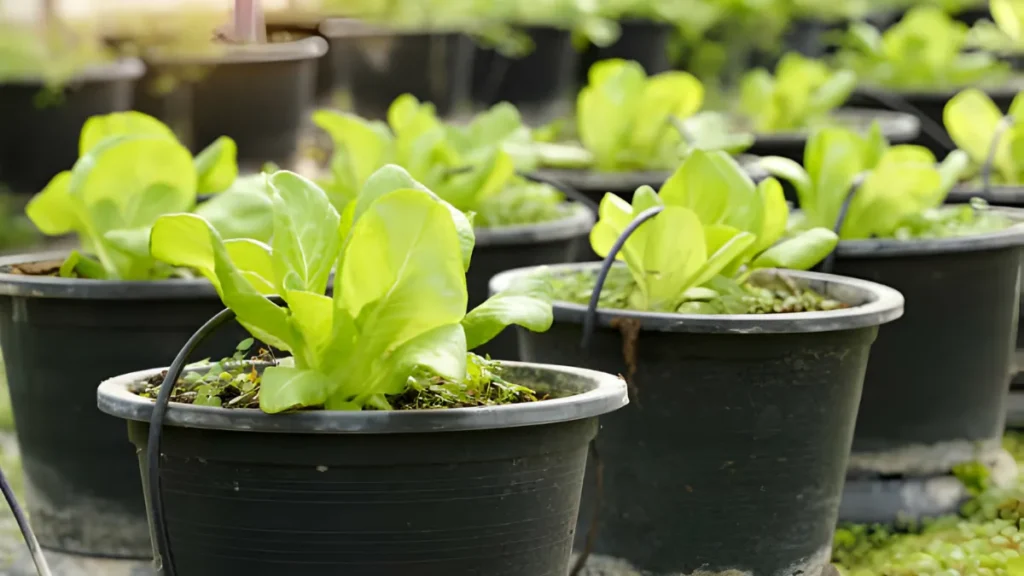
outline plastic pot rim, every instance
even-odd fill
[[[717,334],[777,334],[827,332],[878,326],[902,317],[905,299],[898,291],[874,282],[823,273],[771,269],[755,271],[751,278],[768,275],[783,275],[795,281],[803,281],[819,292],[855,306],[840,310],[770,314],[733,314],[709,315],[648,312],[599,308],[597,312],[597,324],[608,328],[617,319],[639,320],[642,330],[662,332]],[[506,289],[515,280],[545,268],[556,273],[594,271],[600,268],[601,262],[591,262],[529,267],[506,271],[493,277],[489,284],[490,294]],[[555,322],[582,324],[587,311],[587,306],[563,301],[554,301],[553,308]],[[836,289],[844,293],[836,295]]]
[[[828,117],[840,120],[863,122],[867,128],[870,123],[877,120],[885,137],[891,142],[910,142],[920,134],[920,120],[915,116],[906,113],[894,111],[851,107],[838,109],[832,112]],[[755,133],[755,146],[766,146],[792,144],[801,142],[806,143],[811,134],[811,130],[798,130],[767,133]]]
[[[888,94],[895,95],[906,100],[944,102],[952,98],[960,92],[968,88],[978,88],[991,97],[1002,98],[1013,98],[1020,90],[1024,89],[1024,77],[1015,76],[1000,84],[975,86],[971,85],[954,88],[946,88],[930,90],[919,89],[901,90],[869,85],[858,86],[854,91],[854,95]]]
[[[595,221],[595,214],[583,204],[572,202],[567,203],[571,211],[566,217],[551,221],[531,224],[483,228],[477,226],[474,230],[476,238],[476,246],[483,247],[517,245],[525,245],[565,240],[588,234]]]
[[[1024,183],[1013,185],[990,185],[987,194],[982,186],[969,186],[962,183],[956,186],[952,189],[947,197],[947,201],[951,200],[955,202],[966,202],[973,198],[983,198],[991,204],[997,204],[1010,203],[1015,204],[1024,202]]]
[[[0,258],[0,296],[93,300],[178,300],[202,298],[220,299],[214,287],[205,279],[172,279],[148,281],[119,281],[23,275],[1,271],[7,266],[66,260],[67,252],[21,254]]]
[[[320,36],[311,36],[294,41],[259,44],[231,44],[220,46],[223,50],[218,50],[209,54],[200,54],[184,55],[151,51],[143,56],[148,64],[157,66],[190,65],[220,65],[300,61],[321,58],[328,50],[328,42]]]
[[[537,176],[560,182],[582,192],[599,191],[617,193],[632,193],[638,188],[645,185],[650,186],[656,190],[673,174],[675,170],[653,170],[618,172],[603,172],[588,168],[567,168],[541,167],[533,171]],[[739,154],[734,157],[746,173],[755,179],[768,174],[757,166],[758,156],[747,154]]]
[[[628,404],[626,383],[618,376],[581,368],[509,361],[501,362],[514,382],[517,373],[543,371],[557,377],[573,379],[583,391],[575,395],[530,403],[497,406],[428,410],[390,411],[308,411],[280,414],[267,414],[257,409],[231,409],[175,403],[170,403],[164,419],[165,424],[180,427],[228,431],[315,434],[385,434],[491,430],[561,423],[595,417],[614,411]],[[135,395],[130,389],[147,379],[162,373],[166,368],[156,368],[122,375],[104,381],[97,390],[97,406],[103,412],[126,420],[149,422],[155,401]]]
[[[943,238],[906,240],[884,239],[841,240],[836,250],[837,257],[850,259],[863,258],[923,256],[970,252],[977,252],[1024,246],[1024,209],[1008,207],[995,206],[991,209],[1003,213],[1016,222],[1008,228],[994,232],[969,236]]]
[[[126,80],[136,80],[142,77],[146,70],[145,64],[139,58],[122,58],[109,62],[97,63],[88,65],[70,77],[60,82],[60,86],[82,83],[107,82]],[[0,85],[44,86],[47,82],[44,78],[36,76],[6,78]]]
[[[416,37],[460,35],[464,33],[461,29],[454,27],[424,28],[420,27],[389,27],[385,25],[375,25],[358,19],[338,17],[325,19],[318,27],[318,32],[323,36],[330,39],[353,39],[399,37]]]

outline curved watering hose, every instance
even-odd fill
[[[598,214],[599,205],[590,198],[585,195],[574,188],[556,179],[531,173],[519,173],[520,177],[535,183],[548,185],[562,193],[567,199],[581,204],[585,206],[595,214]]]
[[[38,576],[51,576],[51,572],[35,535],[22,508],[18,502],[14,493],[6,477],[0,468],[0,488],[15,518],[30,552]]]
[[[598,305],[601,291],[616,257],[630,236],[645,222],[663,211],[664,206],[656,206],[642,212],[625,229],[604,259],[595,284],[584,320],[581,346],[585,351],[589,346],[596,318]],[[603,465],[595,436],[590,445],[590,452],[595,468],[595,485],[593,510],[586,536],[585,547],[578,557],[568,576],[577,576],[585,568],[598,535],[600,512],[603,499]]]
[[[890,109],[909,114],[918,118],[922,132],[936,144],[947,152],[951,152],[957,148],[946,132],[945,127],[928,116],[908,101],[894,93],[871,91],[865,91],[860,94]]]
[[[630,236],[645,222],[663,211],[664,206],[655,206],[640,213],[625,229],[616,241],[602,263],[583,321],[583,332],[581,344],[582,349],[588,349],[594,327],[600,295],[611,268],[618,254]]]
[[[235,312],[230,309],[225,309],[215,315],[192,335],[178,354],[168,369],[155,403],[150,421],[146,458],[146,469],[148,477],[150,516],[154,529],[154,535],[157,552],[156,563],[162,576],[176,576],[176,572],[168,534],[160,478],[160,460],[163,423],[174,386],[180,377],[191,355],[202,342],[224,324],[237,318]],[[278,296],[268,298],[280,306],[286,307],[286,303]]]
[[[998,147],[1002,137],[1005,133],[1016,121],[1015,117],[1008,114],[1001,119],[996,128],[992,136],[985,160],[981,168],[981,173],[983,188],[983,194],[990,197],[991,189],[991,179],[992,171]]]
[[[838,236],[839,235],[849,211],[851,203],[855,195],[866,178],[867,173],[860,173],[854,179],[840,209],[840,211],[832,231]],[[835,247],[818,266],[818,270],[822,272],[831,274],[833,272],[838,244]]]

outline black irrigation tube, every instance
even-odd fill
[[[228,308],[216,314],[192,335],[178,354],[168,369],[155,403],[150,421],[146,459],[146,467],[148,476],[149,500],[151,520],[154,530],[154,538],[157,551],[157,562],[163,576],[176,576],[176,572],[168,534],[160,477],[160,451],[163,425],[172,392],[190,357],[197,347],[216,330],[226,323],[236,318],[235,312]],[[270,300],[284,308],[288,305],[278,296],[269,296]]]
[[[919,118],[921,131],[938,145],[950,153],[957,148],[947,134],[945,128],[907,100],[894,93],[871,90],[866,90],[859,93],[861,95],[893,110],[909,114]]]
[[[600,295],[604,284],[616,257],[630,236],[644,223],[663,211],[664,206],[655,206],[642,212],[629,224],[618,238],[603,261],[588,306],[583,322],[581,348],[588,349],[594,328]],[[586,566],[598,534],[600,513],[603,497],[603,465],[595,438],[591,442],[590,451],[595,467],[595,477],[594,506],[586,536],[585,547],[578,557],[568,576],[578,576]]]
[[[51,576],[51,572],[35,535],[22,508],[18,502],[12,488],[2,470],[0,468],[0,488],[15,518],[30,552],[38,576]]]

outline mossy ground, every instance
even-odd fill
[[[1024,576],[1024,479],[1011,488],[996,489],[987,487],[984,474],[974,468],[965,484],[976,491],[975,497],[963,506],[959,515],[943,517],[897,527],[857,525],[840,527],[836,533],[833,559],[845,576]],[[1024,466],[1024,435],[1010,432],[1003,443],[1020,465]]]

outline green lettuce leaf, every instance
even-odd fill
[[[472,246],[472,229],[467,217],[396,166],[386,166],[368,177],[365,188],[340,216],[333,208],[326,192],[305,178],[282,170],[266,178],[275,212],[271,245],[250,239],[223,240],[217,230],[199,215],[183,213],[159,217],[150,236],[150,252],[166,264],[190,268],[211,280],[223,300],[255,338],[292,353],[295,363],[267,370],[261,385],[260,408],[269,414],[311,407],[344,410],[368,408],[388,409],[388,397],[404,393],[414,375],[461,381],[467,379],[467,345],[481,345],[512,323],[536,330],[546,329],[551,323],[550,286],[533,280],[496,295],[467,316],[466,265]],[[332,270],[336,272],[333,296],[325,295],[327,280]],[[288,305],[282,308],[267,297],[278,293]]]

